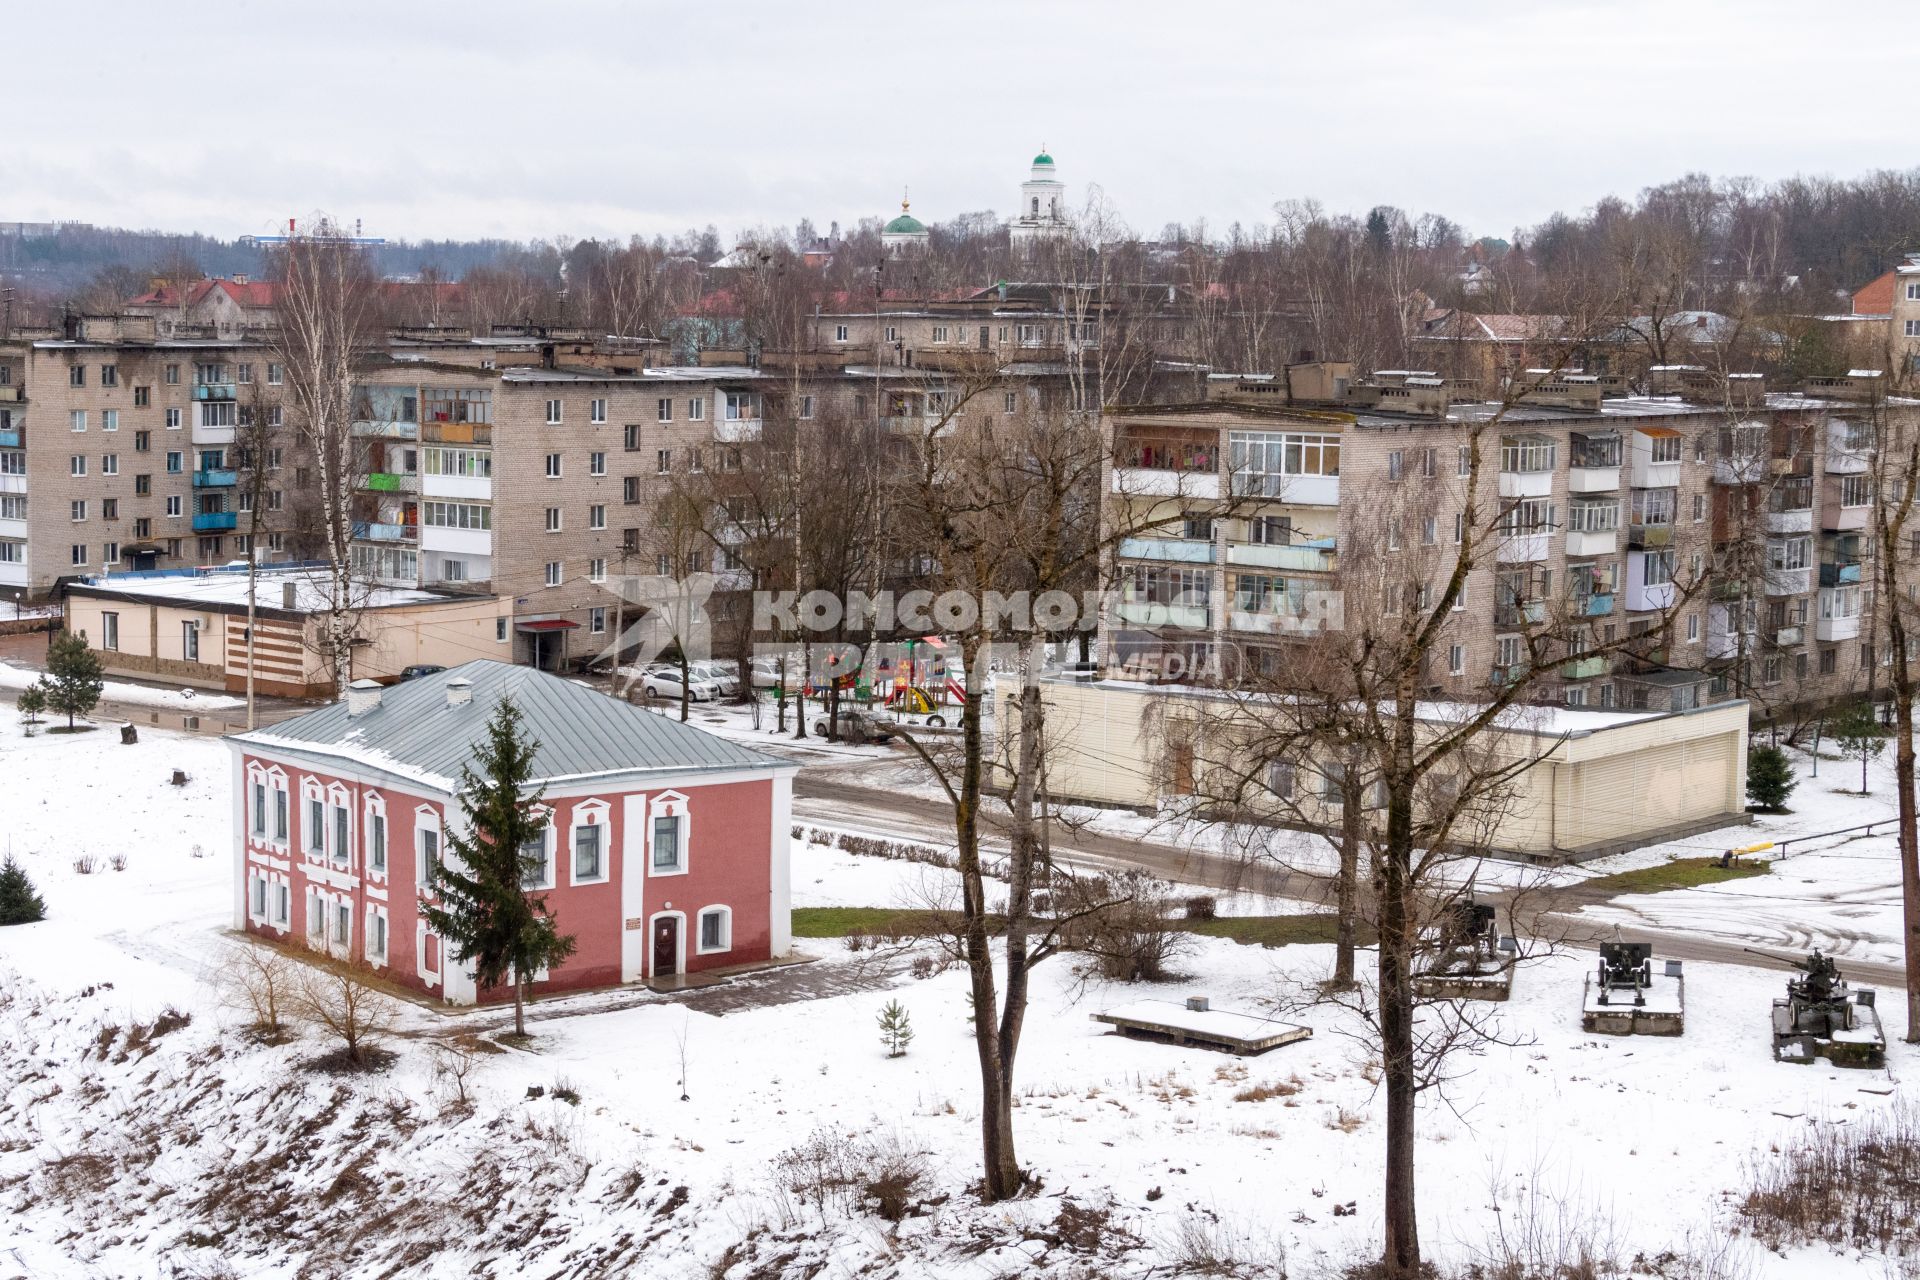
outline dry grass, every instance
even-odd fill
[[[1920,1248],[1920,1105],[1905,1100],[1846,1125],[1818,1124],[1799,1131],[1771,1159],[1762,1162],[1740,1210],[1757,1236],[1771,1246],[1823,1242],[1839,1248],[1872,1248],[1904,1254]]]
[[[1270,1100],[1274,1098],[1290,1098],[1300,1093],[1304,1083],[1296,1074],[1285,1081],[1273,1081],[1249,1086],[1235,1093],[1234,1098],[1235,1102],[1258,1102]]]

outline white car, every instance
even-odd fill
[[[660,698],[678,701],[682,696],[681,672],[675,665],[657,665],[646,668],[639,680],[643,696],[649,699]],[[690,669],[687,690],[691,700],[697,702],[713,701],[720,696],[719,687],[711,681],[701,677]]]
[[[690,664],[690,673],[696,680],[704,680],[714,685],[721,696],[732,697],[738,694],[740,686],[738,677],[733,664],[716,661],[703,661]]]

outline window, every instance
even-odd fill
[[[546,403],[546,416],[545,420],[548,425],[559,425],[563,419],[563,402],[559,399],[548,399]]]
[[[102,410],[102,431],[115,432],[119,429],[118,410]]]
[[[801,395],[798,416],[801,419],[805,420],[814,418],[815,406],[815,398],[812,394]]]
[[[1403,451],[1395,450],[1389,452],[1387,456],[1389,481],[1400,481],[1403,476]]]
[[[657,400],[657,420],[661,422],[673,422],[673,399],[669,397],[662,397]]]
[[[1437,521],[1435,517],[1428,516],[1422,519],[1422,544],[1429,546],[1437,545],[1438,540]]]
[[[118,612],[104,611],[101,615],[102,632],[101,647],[106,650],[119,650],[119,616]],[[255,829],[260,832],[264,826],[264,810],[262,807]]]
[[[562,454],[556,452],[545,455],[545,477],[550,478],[561,478],[563,474],[563,467]]]
[[[606,609],[602,606],[597,606],[589,609],[589,634],[604,634],[606,630]],[[605,560],[592,562],[599,568],[600,576],[596,581],[603,581]]]
[[[384,813],[370,810],[367,820],[368,854],[368,867],[371,872],[384,875],[387,869],[387,852],[386,819]]]
[[[607,400],[603,398],[595,398],[590,401],[590,424],[604,424],[607,420]]]
[[[76,523],[83,522],[87,519],[88,504],[85,499],[70,501],[71,520]]]
[[[596,820],[600,815],[589,813],[582,816],[581,821],[573,828],[573,858],[572,877],[575,882],[605,879],[603,840],[604,826]]]
[[[118,475],[118,459],[117,454],[102,454],[101,463],[101,475],[106,476]]]
[[[635,476],[628,476],[623,478],[623,503],[628,504],[638,504],[641,500],[639,477]]]
[[[606,526],[606,508],[604,504],[593,504],[589,506],[588,527],[593,530],[604,530]]]
[[[179,407],[170,407],[165,410],[165,427],[170,430],[179,430],[182,425],[182,414]]]
[[[74,387],[84,387],[86,383],[85,366],[77,364],[69,367],[69,386]]]
[[[163,379],[167,384],[178,384],[181,380],[180,366],[176,363],[171,363],[164,366]]]
[[[843,343],[849,341],[849,327],[844,324],[835,325],[835,332],[834,341]]]
[[[200,658],[200,625],[198,621],[190,620],[182,622],[182,655],[184,660],[197,663]]]
[[[688,401],[688,417],[690,421],[703,421],[706,416],[706,402],[704,398],[693,398]]]
[[[1650,461],[1654,463],[1679,463],[1682,459],[1683,438],[1678,435],[1651,437],[1650,442]]]
[[[1449,648],[1449,674],[1456,676],[1464,675],[1466,671],[1466,649],[1464,645],[1454,644]]]
[[[440,832],[437,825],[421,825],[417,832],[417,884],[423,890],[430,889],[440,862]],[[427,822],[437,823],[437,819],[430,814],[423,814],[422,818]]]
[[[1301,475],[1338,476],[1340,468],[1340,436],[1334,435],[1270,432],[1234,431],[1229,433],[1229,461],[1233,476],[1234,493],[1238,496],[1284,497],[1286,477]]]
[[[136,430],[134,434],[134,451],[139,452],[148,452],[151,448],[151,433],[147,430]]]
[[[552,829],[550,820],[540,832],[528,838],[521,846],[521,888],[532,890],[552,888],[554,884],[552,859],[550,853],[549,836]]]
[[[1871,477],[1863,475],[1846,475],[1841,477],[1840,490],[1840,506],[1845,507],[1864,507],[1871,504],[1872,492]]]
[[[594,558],[589,561],[588,577],[590,581],[598,583],[606,581],[606,558]]]
[[[589,474],[593,476],[606,476],[606,453],[602,451],[596,451],[589,454]]]
[[[87,429],[87,412],[83,410],[72,410],[70,414],[70,431],[77,433],[84,433]]]
[[[1187,513],[1183,515],[1182,538],[1186,540],[1203,541],[1211,541],[1214,536],[1213,519],[1206,514]]]
[[[166,452],[166,471],[170,474],[181,474],[184,469],[184,451],[175,450]]]
[[[1909,337],[1920,337],[1920,320],[1909,319],[1904,322],[1904,336]]]
[[[509,627],[509,620],[505,617],[498,617],[496,621],[496,642],[505,643],[510,639]]]
[[[135,407],[148,407],[150,403],[150,387],[143,385],[133,388],[133,403]]]
[[[1274,760],[1267,765],[1266,783],[1267,789],[1274,795],[1282,799],[1290,799],[1294,796],[1295,780],[1295,771],[1292,764],[1286,761]]]
[[[420,504],[421,523],[430,527],[472,530],[491,530],[491,505],[442,501],[427,501]]]
[[[725,907],[712,907],[701,910],[699,917],[699,934],[697,948],[697,953],[710,953],[723,952],[730,949],[731,911]]]
[[[167,495],[165,502],[165,514],[171,518],[180,518],[183,513],[183,495]]]
[[[544,577],[545,585],[550,588],[561,586],[562,580],[562,561],[546,562]]]
[[[670,473],[672,461],[672,451],[668,449],[659,449],[657,453],[657,474],[663,475]]]
[[[1320,798],[1323,804],[1333,807],[1343,807],[1345,787],[1345,765],[1338,763],[1331,763],[1322,766],[1320,780]]]
[[[82,567],[88,564],[88,550],[86,544],[70,544],[70,565],[77,567]]]
[[[659,814],[653,821],[653,868],[657,874],[666,871],[685,871],[685,860],[680,847],[680,816],[676,814]]]
[[[689,450],[688,470],[690,474],[702,474],[704,470],[702,449],[694,447]]]
[[[545,528],[547,533],[556,533],[562,531],[562,516],[561,509],[556,507],[545,509]]]
[[[385,910],[377,907],[369,907],[367,913],[367,940],[365,952],[367,960],[383,965],[388,960],[388,923]]]
[[[344,864],[350,861],[351,847],[349,831],[349,814],[344,804],[336,804],[333,808],[334,822],[332,856],[335,862]]]
[[[283,381],[283,370],[281,365],[277,363],[268,363],[266,367],[266,380],[269,385],[281,385]]]

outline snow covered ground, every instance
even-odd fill
[[[103,683],[102,702],[156,707],[174,710],[220,710],[246,706],[244,698],[186,688],[165,689],[110,680]],[[0,691],[16,692],[35,684],[42,675],[42,671],[0,661]]]
[[[499,1012],[451,1013],[409,1004],[388,1042],[398,1057],[380,1076],[329,1076],[303,1066],[326,1047],[315,1034],[278,1048],[245,1040],[215,987],[231,941],[226,752],[219,742],[152,731],[128,747],[109,731],[26,739],[9,726],[0,735],[9,845],[48,899],[48,922],[0,930],[0,1278],[387,1276],[783,1276],[1062,1277],[1166,1275],[1201,1243],[1241,1258],[1245,1275],[1284,1256],[1295,1277],[1368,1253],[1379,1217],[1382,1103],[1361,1028],[1349,1014],[1293,1000],[1331,964],[1327,947],[1263,949],[1203,938],[1178,963],[1191,979],[1148,989],[1080,980],[1065,957],[1039,969],[1017,1071],[1019,1155],[1040,1181],[1032,1197],[984,1210],[966,1191],[977,1171],[978,1107],[963,974],[881,968],[883,986],[853,982],[875,960],[828,941],[803,943],[819,960],[787,974],[839,974],[851,990],[810,999],[634,998],[568,1001],[574,1015],[541,1018],[531,1050],[449,1054],[462,1031],[498,1029]],[[1525,970],[1496,1018],[1514,1043],[1485,1048],[1421,1114],[1422,1219],[1428,1248],[1466,1262],[1497,1228],[1538,1212],[1599,1224],[1647,1254],[1726,1238],[1751,1169],[1779,1139],[1809,1125],[1844,1125],[1896,1101],[1913,1052],[1894,1045],[1888,1074],[1772,1063],[1766,1014],[1781,975],[1737,966],[1688,965],[1688,1032],[1677,1040],[1593,1037],[1578,1029],[1585,959],[1566,956]],[[1273,1012],[1315,1028],[1312,1040],[1251,1060],[1112,1037],[1090,1015],[1120,1002],[1206,993],[1218,1009]],[[795,851],[797,905],[909,905],[926,868],[806,846]],[[928,1171],[901,1223],[808,1197],[809,1171],[878,1161],[902,1151]],[[1743,1245],[1757,1278],[1890,1274],[1881,1261],[1803,1252],[1785,1258]],[[917,1035],[904,1059],[887,1059],[874,1020],[889,997],[907,1006]],[[1749,913],[1752,903],[1701,892],[1697,912]],[[1794,801],[1810,822],[1828,817],[1806,788]],[[82,876],[72,860],[90,853],[101,866]]]

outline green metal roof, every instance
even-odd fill
[[[925,231],[924,225],[909,214],[904,212],[885,225],[883,232],[893,234],[919,234]]]
[[[1042,165],[1051,166],[1055,163],[1052,157],[1044,151],[1034,157],[1033,164],[1037,166]]]

